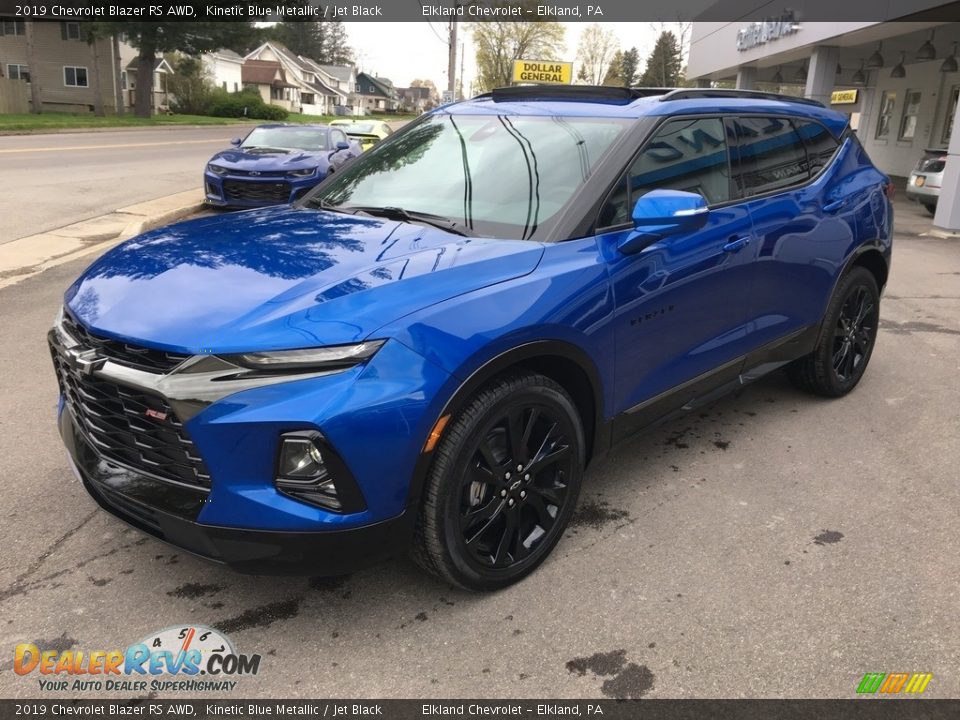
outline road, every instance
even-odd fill
[[[550,560],[527,581],[494,595],[468,595],[425,577],[406,559],[339,579],[241,577],[143,536],[98,509],[70,473],[53,424],[56,386],[44,338],[66,286],[82,268],[82,262],[57,267],[0,292],[0,337],[18,339],[0,344],[0,475],[3,479],[0,570],[0,697],[38,697],[37,677],[18,677],[10,671],[14,644],[34,641],[42,648],[100,650],[125,647],[162,627],[197,622],[224,628],[241,651],[264,656],[259,676],[243,679],[234,696],[409,697],[851,697],[864,672],[923,671],[935,673],[926,696],[959,696],[960,486],[960,419],[956,392],[960,353],[960,243],[916,235],[928,223],[911,208],[900,207],[893,274],[883,303],[880,338],[865,380],[851,396],[835,402],[800,395],[779,373],[674,424],[628,442],[589,472],[575,523]]]
[[[229,139],[248,132],[249,126],[232,125],[196,128],[177,127],[97,132],[0,136],[0,182],[4,189],[0,202],[0,215],[4,223],[2,243],[107,213],[119,208],[200,186],[204,163],[218,150],[229,147]]]

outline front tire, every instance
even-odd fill
[[[560,385],[539,374],[523,372],[494,379],[476,393],[444,432],[429,471],[416,530],[413,557],[420,566],[449,583],[474,592],[501,589],[525,577],[544,561],[563,534],[575,507],[582,479],[585,458],[583,426],[573,402]]]
[[[826,397],[839,397],[848,393],[858,384],[864,373],[874,348],[879,322],[879,292],[875,278],[865,267],[855,267],[842,278],[829,304],[815,350],[810,354],[794,362],[788,370],[791,379],[800,389]]]

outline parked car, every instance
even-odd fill
[[[350,138],[340,129],[322,125],[297,125],[267,124],[255,128],[244,138],[235,138],[232,142],[234,149],[220,151],[211,158],[204,172],[205,197],[208,204],[221,207],[250,208],[289,203],[301,197],[332,173],[343,167],[345,163],[361,154],[360,144]]]
[[[574,87],[514,87],[438,109],[395,134],[291,206],[197,219],[148,232],[105,253],[72,284],[49,339],[60,384],[59,429],[79,478],[103,508],[153,536],[245,572],[340,574],[411,547],[418,563],[447,582],[477,591],[504,587],[533,571],[560,541],[574,511],[587,464],[636,431],[688,412],[781,367],[802,389],[827,397],[845,396],[860,382],[873,352],[891,252],[890,180],[874,168],[841,114],[801,99],[738,91],[683,89],[675,91]]]
[[[349,137],[358,141],[363,151],[369,150],[377,143],[394,133],[385,121],[369,120],[360,121],[354,120],[338,119],[329,123],[333,127],[337,127],[346,132]]]
[[[913,172],[909,176],[906,188],[907,197],[922,204],[931,215],[935,214],[942,184],[947,155],[947,149],[926,149]]]

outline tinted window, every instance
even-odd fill
[[[811,176],[815,175],[829,162],[839,145],[837,141],[825,127],[816,122],[808,121],[793,121],[797,131],[802,138],[806,146],[810,172]]]
[[[718,118],[701,118],[670,121],[660,128],[645,146],[624,177],[620,180],[601,212],[598,223],[601,228],[628,223],[633,205],[639,197],[653,189],[676,189],[700,194],[711,205],[727,201],[730,197],[728,154],[723,122]]]
[[[768,117],[742,117],[734,120],[735,131],[737,136],[740,161],[740,188],[744,196],[756,195],[802,183],[810,177],[804,145],[793,126],[787,119]]]

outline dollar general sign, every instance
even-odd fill
[[[513,67],[513,83],[535,83],[568,84],[572,82],[572,63],[563,62],[520,60],[515,60]]]

